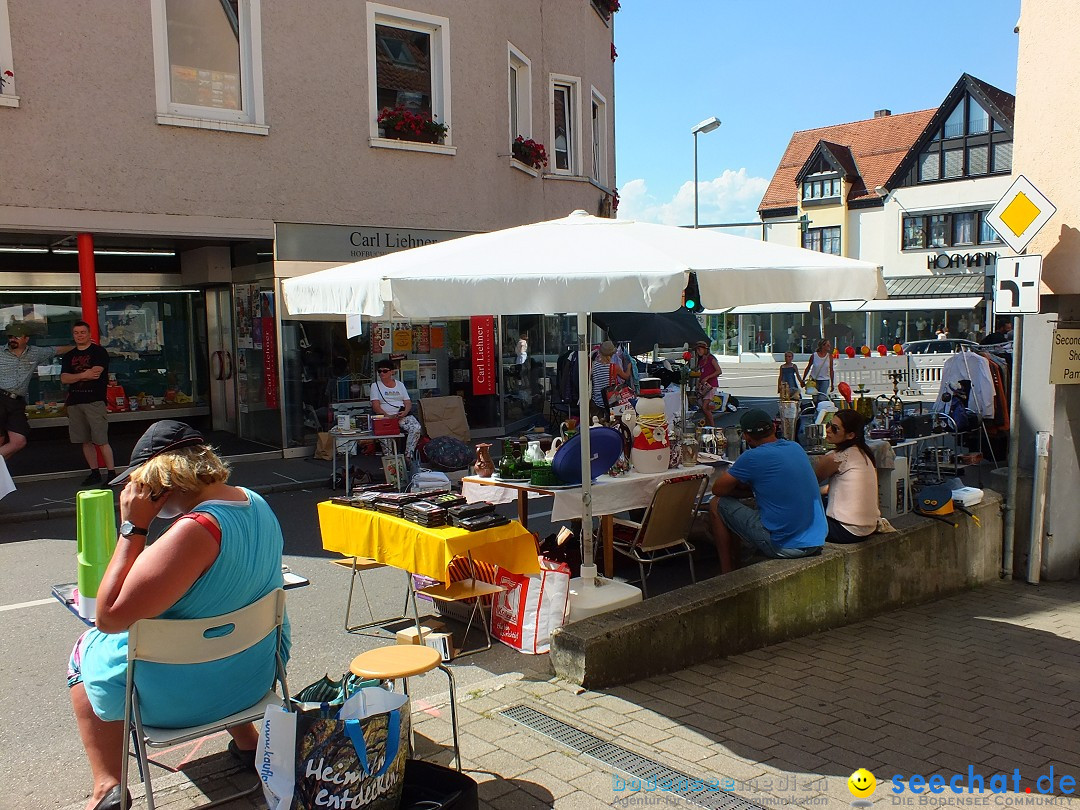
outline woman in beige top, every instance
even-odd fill
[[[840,410],[834,414],[826,429],[828,437],[837,448],[820,459],[814,468],[819,480],[828,484],[828,500],[826,515],[829,527],[828,542],[847,544],[861,541],[876,531],[880,517],[877,474],[873,456],[866,444],[864,434],[865,418],[853,410]]]

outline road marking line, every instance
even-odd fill
[[[43,605],[53,603],[57,603],[57,600],[53,598],[45,598],[43,599],[8,605],[0,606],[0,612],[2,612],[35,606]]]

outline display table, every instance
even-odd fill
[[[337,459],[339,454],[345,454],[345,494],[351,494],[351,466],[349,462],[348,455],[352,447],[359,443],[387,439],[395,439],[405,436],[400,432],[383,435],[377,435],[372,432],[342,432],[335,428],[329,431],[334,444],[332,463],[332,481],[336,479]]]
[[[535,539],[520,523],[513,521],[505,525],[475,532],[450,527],[428,528],[384,513],[326,502],[317,505],[324,549],[350,556],[366,557],[387,565],[449,583],[448,567],[454,556],[471,555],[474,560],[486,562],[519,574],[540,573]]]
[[[698,474],[712,475],[713,469],[710,465],[699,464],[689,467],[681,467],[654,474],[645,474],[632,471],[617,477],[603,475],[594,480],[592,490],[592,514],[601,518],[600,530],[604,548],[604,571],[610,577],[613,570],[613,516],[628,510],[645,508],[651,503],[653,495],[661,482],[672,478]],[[552,522],[581,518],[582,494],[581,487],[550,489],[525,483],[508,482],[492,478],[466,477],[462,480],[462,494],[470,502],[485,500],[496,502],[507,502],[513,497],[501,494],[499,490],[517,493],[520,523],[527,528],[529,497],[554,496],[551,518]]]

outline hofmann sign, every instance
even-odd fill
[[[375,257],[414,247],[442,242],[472,233],[467,231],[451,231],[423,229],[328,225],[293,223],[276,223],[275,260],[287,261],[351,262]]]
[[[1049,383],[1055,385],[1070,384],[1080,384],[1080,329],[1055,329],[1052,336]]]

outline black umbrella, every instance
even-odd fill
[[[710,338],[693,313],[684,308],[671,313],[637,313],[633,312],[595,313],[593,319],[595,323],[605,329],[610,339],[617,342],[628,341],[631,345],[631,353],[642,354],[657,346],[670,348],[687,344],[691,345],[700,340],[709,342]]]

